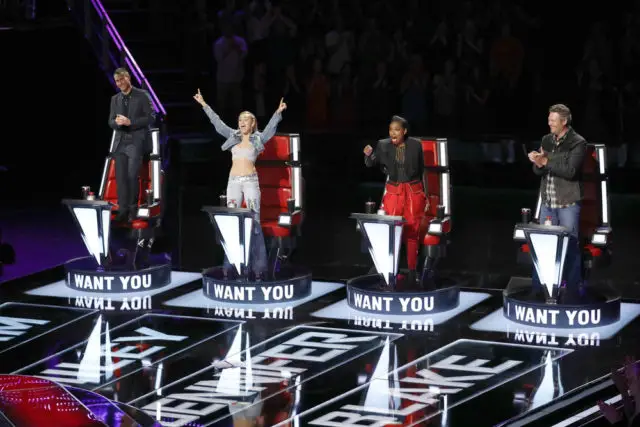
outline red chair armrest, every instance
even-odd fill
[[[302,220],[303,213],[301,210],[297,210],[291,213],[281,213],[278,218],[278,225],[284,227],[290,227],[295,226],[300,224]]]
[[[451,220],[450,216],[445,216],[443,219],[434,218],[429,222],[427,230],[427,234],[436,235],[445,235],[451,232]]]
[[[142,218],[151,218],[159,216],[161,211],[161,207],[160,203],[156,202],[150,205],[142,205],[138,207],[137,217]]]
[[[513,237],[514,242],[518,242],[522,243],[526,242],[526,238],[523,229],[517,224],[514,228]]]

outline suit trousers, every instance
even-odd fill
[[[142,163],[142,149],[135,144],[121,140],[114,154],[117,191],[119,210],[119,215],[129,214],[137,205],[139,193],[139,173]]]

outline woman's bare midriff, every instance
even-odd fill
[[[257,172],[254,163],[247,159],[237,159],[232,161],[232,167],[230,173],[231,176],[244,176],[251,175]]]

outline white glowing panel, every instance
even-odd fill
[[[403,228],[402,225],[395,225],[395,243],[393,261],[393,273],[394,275],[398,272],[399,256],[402,238],[402,232]]]
[[[115,141],[116,135],[116,131],[114,130],[112,134],[112,138],[111,139],[109,153],[113,152]]]
[[[107,254],[109,251],[109,245],[111,214],[111,210],[101,210],[102,218],[102,240],[103,254]]]
[[[100,316],[91,333],[86,345],[84,354],[79,364],[79,368],[77,374],[77,379],[83,382],[89,382],[100,383],[101,371],[102,368],[101,363],[101,327],[102,325],[101,318]],[[59,374],[58,370],[48,369],[42,373]],[[51,378],[46,376],[41,376],[44,378]]]
[[[598,148],[597,151],[597,157],[599,169],[600,174],[604,175],[606,170],[606,156],[605,158],[606,152],[604,147],[602,148]]]
[[[368,389],[365,397],[364,406],[367,407],[384,408],[395,409],[396,407],[394,403],[389,401],[390,389],[389,379],[385,379],[389,376],[390,354],[390,343],[389,338],[387,338],[381,354],[371,378],[381,379],[382,380],[372,382],[371,386]]]
[[[450,215],[450,202],[449,195],[450,197],[449,188],[450,184],[449,180],[450,174],[447,172],[441,174],[441,184],[442,204],[445,208],[445,215]]]
[[[569,238],[570,237],[566,236],[562,238],[561,256],[560,261],[559,268],[557,272],[557,279],[559,285],[561,281],[563,276],[563,273],[566,257],[567,252],[569,244]]]
[[[240,217],[229,215],[212,215],[218,227],[222,237],[221,242],[225,253],[230,263],[236,267],[238,274],[241,274],[241,264],[243,264],[244,252],[244,248],[241,246],[239,237],[240,229]]]
[[[439,165],[442,167],[447,167],[448,165],[447,140],[438,140],[438,157]]]
[[[296,208],[302,208],[302,184],[301,167],[293,167],[294,177],[294,192],[295,192],[294,196]]]
[[[295,161],[299,161],[300,143],[300,137],[297,135],[293,136],[290,136],[291,151],[292,155],[292,160]]]
[[[283,225],[286,226],[291,225],[291,216],[289,215],[280,215],[279,218],[279,225]]]
[[[232,364],[232,366],[222,370],[219,377],[218,383],[216,387],[216,392],[219,393],[234,396],[246,395],[240,390],[240,386],[243,381],[241,379],[241,366],[242,362],[241,358],[242,346],[242,325],[240,325],[237,331],[233,341],[225,358],[224,362]]]
[[[100,265],[102,249],[104,246],[99,234],[97,212],[95,208],[74,207],[73,212],[80,226],[82,232],[81,234],[86,247],[89,252],[96,260]]]
[[[607,182],[608,181],[605,180],[601,181],[601,195],[602,217],[602,221],[605,225],[609,223],[609,218],[608,195]]]
[[[541,195],[539,192],[538,197],[534,218],[539,219],[540,217],[541,208],[542,202]]]
[[[105,162],[101,179],[101,182],[99,190],[99,196],[102,200],[103,197],[108,173],[108,169],[110,165],[111,159],[112,158],[108,157]],[[110,152],[112,151],[111,149]]]
[[[159,200],[161,197],[161,180],[160,161],[158,160],[151,161],[152,175],[152,186],[153,196],[154,200]]]
[[[530,233],[530,239],[533,247],[531,249],[535,255],[534,264],[541,282],[546,286],[551,296],[554,283],[558,285],[559,278],[556,266],[556,258],[558,246],[558,235],[546,234]]]
[[[388,224],[378,223],[366,222],[362,224],[369,240],[369,250],[377,270],[384,278],[388,285],[390,282],[390,277],[394,269],[393,260],[393,254],[390,254],[390,229]],[[402,233],[400,229],[399,238]]]
[[[159,146],[160,148],[159,137],[159,130],[155,130],[151,132],[152,140],[152,154],[155,155],[159,155],[160,153]]]
[[[250,253],[252,234],[253,219],[250,217],[245,217],[244,220],[244,264],[248,266],[250,259]]]

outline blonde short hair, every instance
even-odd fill
[[[252,132],[255,132],[257,129],[257,120],[256,116],[252,113],[248,111],[244,111],[239,114],[238,119],[241,120],[239,119],[243,116],[248,116],[252,118],[253,120],[253,127]]]

